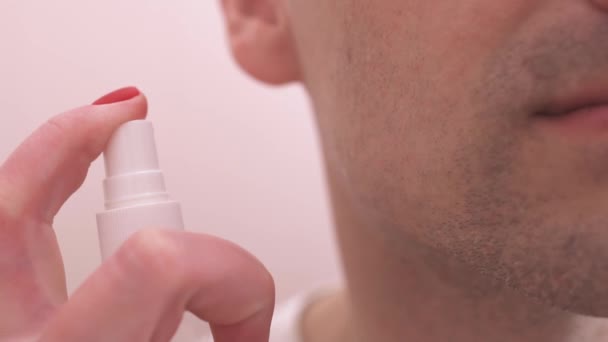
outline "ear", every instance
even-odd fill
[[[233,54],[236,60],[243,69],[256,79],[271,84],[278,85],[301,80],[300,69],[297,56],[295,44],[292,34],[287,7],[284,0],[221,0],[226,20],[229,39]]]

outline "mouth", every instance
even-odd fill
[[[544,122],[559,126],[580,129],[594,129],[608,132],[608,85],[600,87],[587,88],[571,96],[566,96],[559,98],[550,105],[535,113],[535,116]]]
[[[545,118],[549,118],[556,119],[563,118],[568,116],[575,115],[590,114],[590,112],[596,111],[608,106],[608,101],[606,102],[596,102],[579,105],[571,107],[567,109],[559,110],[543,110],[536,113],[537,116]]]

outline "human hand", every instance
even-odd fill
[[[120,250],[97,269],[71,297],[67,296],[64,267],[52,225],[54,217],[68,197],[78,189],[85,179],[90,163],[100,155],[114,130],[129,120],[144,119],[147,111],[147,99],[134,88],[125,88],[105,96],[91,105],[78,108],[52,118],[25,141],[0,168],[0,341],[90,342],[99,341],[170,341],[178,326],[184,311],[189,311],[210,323],[216,342],[267,342],[274,305],[274,282],[264,266],[251,255],[233,244],[207,235],[176,231],[142,231],[126,242]]]

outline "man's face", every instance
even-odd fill
[[[601,115],[567,115],[563,113],[608,101],[608,15],[587,1],[472,0],[456,1],[402,0],[288,0],[305,80],[317,112],[327,159],[334,182],[349,193],[360,215],[377,229],[425,244],[545,302],[586,314],[608,315],[608,110]]]

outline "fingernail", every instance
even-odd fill
[[[141,94],[141,92],[135,87],[125,87],[112,92],[100,98],[93,103],[93,105],[104,105],[116,103],[126,101],[132,99]]]

